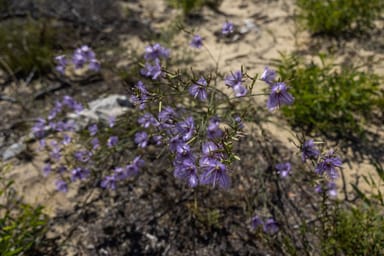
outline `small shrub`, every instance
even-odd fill
[[[184,15],[188,15],[195,11],[196,11],[200,10],[203,6],[207,6],[216,9],[221,5],[222,0],[168,0],[169,3],[172,7],[182,9]]]
[[[324,0],[320,1],[316,0],[298,0],[297,5],[299,8],[299,18],[303,23],[305,27],[315,34],[324,34],[332,36],[339,36],[347,32],[366,32],[374,26],[374,22],[382,13],[384,9],[384,2],[380,0],[368,0],[370,1],[362,0]]]
[[[289,82],[291,92],[295,95],[296,103],[291,108],[281,109],[289,122],[295,127],[303,127],[309,132],[319,132],[327,136],[339,138],[351,138],[351,136],[359,136],[363,134],[365,122],[373,120],[375,115],[375,111],[379,110],[382,93],[379,89],[380,81],[379,77],[375,74],[358,71],[355,67],[343,67],[340,71],[336,71],[334,65],[326,63],[325,57],[320,56],[322,61],[320,65],[313,63],[307,63],[295,56],[284,56],[277,66],[282,79]]]
[[[53,52],[55,41],[55,32],[51,26],[41,21],[30,20],[24,21],[13,20],[5,23],[0,28],[0,49],[2,49],[0,55],[0,67],[9,73],[24,77],[28,76],[32,71],[39,74],[45,73],[50,70],[52,64]]]
[[[2,256],[21,255],[30,255],[29,253],[33,252],[42,241],[42,238],[46,231],[47,225],[47,217],[42,213],[43,207],[40,206],[36,207],[23,203],[16,193],[12,186],[13,182],[11,181],[6,181],[4,178],[0,177],[0,251]]]
[[[328,237],[322,241],[322,255],[383,255],[384,251],[384,218],[377,207],[370,207],[362,206],[350,209],[336,209],[332,218],[332,223],[330,223]]]

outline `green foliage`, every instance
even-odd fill
[[[23,203],[21,199],[17,195],[12,186],[13,182],[7,181],[0,177],[0,251],[2,256],[23,255],[30,253],[41,243],[41,240],[46,231],[47,225],[47,217],[42,213],[43,207],[33,207],[30,205]]]
[[[383,210],[376,207],[367,207],[361,206],[350,209],[336,209],[332,216],[332,223],[328,223],[329,225],[328,233],[326,239],[322,240],[321,247],[322,255],[373,255],[384,255],[384,216],[379,212]]]
[[[49,25],[49,21],[39,21],[27,19],[27,21],[14,20],[7,22],[3,22],[0,28],[0,67],[9,73],[26,77],[33,71],[40,74],[49,71],[51,67],[54,54],[55,32],[53,28]]]
[[[324,0],[320,1],[316,0],[297,0],[297,5],[299,8],[299,18],[310,31],[315,34],[324,34],[332,36],[339,36],[344,33],[349,32],[366,32],[374,26],[374,22],[382,13],[384,9],[384,1],[380,0]]]
[[[354,136],[360,136],[364,134],[364,123],[373,119],[380,109],[381,104],[379,99],[383,97],[383,92],[379,90],[380,81],[379,77],[371,73],[367,73],[359,71],[354,67],[341,67],[341,71],[337,71],[336,66],[331,64],[326,64],[325,56],[320,56],[321,64],[307,63],[295,56],[283,57],[281,61],[277,64],[279,73],[283,81],[287,81],[291,92],[295,98],[295,103],[289,108],[282,109],[282,111],[290,123],[295,127],[301,127],[305,128],[307,132],[319,132],[329,137],[350,139]]]
[[[199,11],[203,6],[207,6],[216,9],[221,5],[222,0],[168,0],[169,3],[172,7],[182,9],[184,15],[188,15],[195,11]]]

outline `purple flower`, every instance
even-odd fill
[[[62,180],[56,180],[55,183],[56,189],[59,191],[66,193],[68,191],[68,187],[66,182]]]
[[[284,162],[286,163],[280,163],[275,166],[275,167],[278,172],[280,176],[284,178],[288,176],[291,170],[291,164],[288,162]]]
[[[172,107],[167,106],[167,107],[164,108],[159,114],[159,120],[162,122],[166,122],[176,117],[176,113]]]
[[[206,90],[207,86],[207,82],[202,76],[197,82],[196,84],[192,84],[190,88],[189,89],[189,93],[195,98],[197,98],[202,101],[206,101],[207,99],[207,92]]]
[[[110,128],[113,128],[115,124],[116,118],[115,116],[109,116],[108,120],[108,124]]]
[[[236,115],[234,118],[234,120],[239,129],[243,129],[244,127],[244,125],[240,116]]]
[[[33,135],[37,138],[40,139],[44,137],[46,133],[45,131],[45,127],[47,123],[45,119],[40,118],[39,117],[32,128]]]
[[[201,36],[197,35],[194,35],[190,43],[190,45],[191,47],[199,49],[200,48],[204,45],[203,44]]]
[[[46,140],[44,139],[40,139],[39,142],[39,149],[41,150],[45,148],[46,144]]]
[[[148,134],[144,131],[140,132],[138,132],[135,134],[135,138],[134,140],[136,144],[138,144],[139,147],[144,148],[147,146],[148,142]]]
[[[91,59],[89,62],[89,67],[88,65],[89,70],[96,72],[98,72],[100,69],[100,65],[99,61],[95,59]]]
[[[117,145],[118,143],[118,137],[116,136],[113,136],[109,137],[109,138],[107,142],[107,146],[110,148],[111,148]]]
[[[229,87],[230,87],[234,90],[236,98],[237,97],[241,97],[246,95],[247,91],[247,90],[243,85],[243,76],[241,71],[236,71],[236,72],[230,75],[228,75],[225,79],[225,84]]]
[[[135,105],[139,105],[139,109],[141,110],[145,109],[146,105],[147,100],[148,102],[148,98],[147,94],[143,94],[139,97],[138,97],[135,95],[131,95],[130,97],[130,101]]]
[[[115,175],[110,175],[112,176],[106,176],[101,182],[100,186],[105,189],[110,189],[115,190],[116,188],[116,179]]]
[[[77,102],[71,97],[67,95],[63,97],[63,104],[72,109],[76,111],[77,113],[83,110],[83,106],[79,103]]]
[[[214,159],[207,159],[204,163],[200,163],[201,167],[203,171],[202,175],[200,177],[200,183],[203,184],[212,184],[213,186],[214,187],[215,187],[217,183],[221,188],[225,189],[230,187],[230,178],[227,174],[227,169],[225,165],[219,161]]]
[[[60,160],[61,156],[60,150],[59,148],[55,148],[51,150],[50,157],[55,160],[58,161]]]
[[[82,46],[75,51],[79,51],[84,57],[85,58],[88,60],[95,59],[96,56],[92,49],[88,46],[86,45],[84,45]]]
[[[48,120],[51,120],[55,118],[62,110],[62,106],[63,106],[61,102],[57,101],[55,103],[55,107],[51,110],[48,116]]]
[[[188,118],[181,122],[177,123],[176,127],[181,136],[184,141],[187,141],[191,139],[193,135],[195,126],[194,127],[194,122],[193,117],[188,117]]]
[[[60,74],[64,74],[65,73],[65,69],[67,65],[67,60],[65,56],[63,55],[59,55],[61,56],[57,56],[55,57],[55,61],[57,64],[56,69]]]
[[[315,186],[315,192],[318,193],[322,193],[323,191],[322,185],[320,184],[319,184]]]
[[[184,142],[180,141],[176,146],[176,160],[179,161],[180,161],[187,158],[194,158],[190,155],[192,155],[191,151],[191,147],[187,144]]]
[[[96,135],[98,131],[98,127],[97,124],[93,124],[88,127],[88,128],[90,135],[90,136],[94,136]]]
[[[251,225],[252,229],[257,229],[259,227],[264,225],[264,224],[260,217],[256,215],[253,217],[252,217],[251,221]]]
[[[182,140],[181,140],[179,136],[175,136],[169,139],[169,150],[174,153],[175,153],[179,144],[184,144],[186,143]]]
[[[122,180],[127,178],[126,172],[125,168],[120,167],[116,167],[114,170],[114,177],[118,180]]]
[[[233,88],[235,86],[243,83],[243,76],[241,71],[237,71],[235,72],[227,76],[226,76],[225,80],[225,84],[229,87]]]
[[[49,128],[52,130],[56,130],[57,128],[57,123],[56,122],[52,122],[52,121],[48,123]]]
[[[227,35],[233,33],[234,29],[233,23],[229,21],[226,21],[223,25],[222,29],[222,33],[223,35]]]
[[[174,126],[175,119],[177,118],[177,115],[174,109],[170,107],[165,107],[159,114],[159,119],[161,128],[164,129],[167,133],[171,133],[171,131]]]
[[[135,88],[139,91],[140,95],[148,95],[149,93],[144,84],[142,81],[138,81],[136,85],[135,84]]]
[[[208,141],[202,144],[202,155],[200,159],[200,165],[203,165],[213,159],[214,160],[219,160],[224,158],[224,156],[219,147],[215,143],[211,141]]]
[[[143,115],[139,117],[138,122],[143,128],[149,128],[151,125],[155,127],[159,126],[159,122],[155,119],[153,115],[149,113],[144,113]]]
[[[128,176],[137,175],[139,171],[140,168],[143,167],[144,163],[144,159],[143,161],[140,156],[136,156],[138,157],[135,157],[131,164],[127,165],[125,169],[127,177]]]
[[[206,155],[210,156],[215,153],[216,153],[218,149],[217,145],[213,142],[212,141],[208,141],[202,144],[202,151],[204,155]]]
[[[305,141],[303,145],[302,146],[302,161],[305,162],[307,158],[308,159],[317,159],[320,153],[318,149],[316,149],[313,139],[311,139],[306,141]]]
[[[330,150],[330,151],[326,153],[318,163],[315,169],[315,172],[321,176],[324,172],[325,173],[333,180],[337,178],[339,176],[335,168],[337,167],[339,168],[342,166],[342,162],[340,158],[336,156],[335,155],[333,150]]]
[[[337,186],[335,182],[331,181],[332,182],[328,182],[326,186],[324,185],[326,184],[318,184],[315,188],[315,192],[319,193],[323,193],[325,187],[325,190],[327,192],[328,196],[333,198],[337,197]]]
[[[272,218],[270,218],[265,221],[263,229],[264,231],[265,232],[272,235],[278,232],[279,228],[278,223]]]
[[[47,176],[51,173],[52,169],[51,165],[50,163],[46,163],[43,168],[43,175],[46,176]]]
[[[76,126],[76,121],[74,120],[69,120],[65,122],[61,122],[60,124],[62,127],[61,126],[62,131],[75,131],[77,124]],[[59,127],[59,122],[58,125]]]
[[[238,84],[234,86],[233,89],[236,97],[242,97],[246,95],[248,91],[247,88],[240,84]]]
[[[145,52],[144,57],[146,60],[153,60],[163,58],[168,58],[170,54],[170,50],[163,47],[159,44],[157,43],[152,46],[150,45],[145,48]]]
[[[327,191],[329,196],[333,198],[337,197],[337,186],[335,182],[329,182],[328,185],[328,191]]]
[[[74,169],[73,169],[71,173],[71,181],[74,182],[77,180],[84,180],[90,173],[88,169],[79,167]]]
[[[151,63],[147,62],[144,67],[140,70],[140,74],[146,77],[151,77],[153,81],[154,80],[157,80],[160,76],[162,73],[162,72],[159,59],[155,59],[155,62],[153,66]]]
[[[175,163],[174,176],[179,179],[188,181],[188,183],[190,187],[194,187],[198,185],[197,167],[196,166],[193,160],[189,159],[185,159],[184,161],[178,162]]]
[[[95,150],[100,147],[100,143],[98,138],[93,138],[91,141],[91,143],[93,147],[92,149]]]
[[[82,151],[77,151],[74,153],[75,159],[81,162],[85,163],[89,161],[92,155],[93,154],[89,151],[86,150]]]
[[[280,107],[282,105],[288,105],[293,104],[294,100],[293,96],[289,93],[288,92],[288,87],[283,82],[279,82],[272,86],[270,95],[267,102],[267,108],[271,111],[275,110],[275,109]]]
[[[163,141],[163,136],[161,135],[154,135],[153,134],[152,139],[155,145],[160,145],[163,143],[162,139]]]
[[[275,71],[271,69],[268,68],[270,67],[265,67],[264,71],[263,72],[260,77],[261,80],[265,82],[271,86],[272,86],[276,77],[276,71]]]
[[[83,67],[87,61],[87,59],[85,55],[83,53],[80,48],[78,49],[76,49],[72,57],[72,62],[75,68],[75,69],[79,69]]]
[[[216,139],[222,137],[224,133],[219,126],[220,124],[220,122],[218,118],[216,117],[214,117],[209,120],[209,121],[207,129],[207,138],[210,139]]]
[[[76,49],[72,57],[72,61],[74,66],[75,66],[75,69],[79,69],[83,67],[86,63],[89,63],[89,69],[95,71],[99,71],[100,67],[100,65],[96,58],[95,54],[91,48],[85,45],[78,48]]]

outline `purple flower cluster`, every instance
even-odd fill
[[[115,190],[116,188],[116,182],[124,180],[134,175],[137,175],[139,171],[144,165],[144,161],[139,157],[135,157],[135,158],[131,163],[124,167],[119,167],[115,168],[112,174],[108,176],[104,177],[100,184],[102,188]]]
[[[155,45],[150,45],[145,48],[145,52],[144,57],[147,61],[152,61],[158,59],[164,58],[165,59],[169,58],[170,52],[170,50],[162,46],[158,43],[153,44]]]
[[[279,230],[279,224],[272,218],[268,218],[267,220],[263,221],[259,216],[255,215],[251,220],[251,225],[252,229],[256,229],[260,227],[263,227],[263,231],[268,234],[272,235],[277,233]]]
[[[157,43],[156,44],[147,46],[145,49],[144,59],[146,60],[144,67],[140,70],[140,74],[153,80],[155,80],[159,79],[162,75],[162,71],[160,61],[160,59],[165,59],[169,58],[170,54],[170,50],[164,47]]]
[[[198,98],[201,101],[206,101],[207,99],[207,86],[208,86],[207,82],[204,77],[201,77],[197,82],[192,84],[189,88],[189,92],[194,98]]]
[[[234,92],[236,97],[242,97],[246,95],[248,91],[246,87],[243,84],[243,75],[241,71],[236,71],[236,72],[232,74],[227,76],[225,79],[225,83],[227,86],[232,88]]]
[[[88,178],[91,174],[91,170],[95,169],[95,164],[92,158],[95,154],[97,150],[101,149],[100,139],[96,137],[100,132],[98,125],[95,123],[89,125],[87,129],[91,138],[88,144],[82,146],[78,145],[76,140],[69,135],[75,131],[76,124],[75,121],[63,121],[67,110],[78,112],[83,109],[82,105],[69,96],[64,96],[61,101],[56,101],[54,106],[46,118],[38,118],[32,129],[34,136],[39,139],[40,149],[48,151],[49,159],[42,169],[44,176],[48,176],[52,173],[56,175],[55,185],[58,190],[64,192],[68,192],[68,183],[73,182],[82,181]],[[140,157],[136,157],[131,164],[127,165],[123,174],[117,175],[119,169],[115,170],[115,176],[111,177],[106,177],[101,184],[104,187],[115,188],[116,181],[138,173],[139,169],[144,164]],[[118,143],[118,137],[111,135],[104,144],[107,148],[115,147]],[[57,132],[55,139],[51,139],[46,142],[47,131]],[[142,94],[148,93],[142,83],[138,83],[137,88]],[[111,116],[108,121],[108,128],[114,127],[115,121],[115,117]]]
[[[230,136],[226,136],[226,132],[220,127],[221,123],[218,117],[212,116],[202,123],[198,123],[204,127],[196,127],[195,118],[184,110],[178,111],[171,107],[161,105],[160,110],[156,115],[146,111],[136,120],[142,129],[134,134],[134,142],[138,147],[143,149],[150,145],[160,145],[167,149],[173,160],[173,173],[176,178],[185,181],[190,187],[194,187],[198,185],[211,185],[214,187],[227,188],[230,186],[229,165],[232,160],[230,160],[225,149]],[[208,82],[202,75],[198,80],[193,82],[188,89],[189,94],[201,101],[208,101],[208,95],[207,91]],[[143,110],[148,102],[148,98],[151,94],[146,88],[143,83],[139,81],[135,88],[135,93],[130,99]],[[238,96],[242,96],[246,93],[246,89],[242,84],[242,74],[237,72],[232,78],[228,77],[228,84],[233,87]],[[167,58],[169,54],[162,54],[164,48],[158,48],[157,53],[152,56],[153,48],[148,48],[145,55],[145,59],[153,61],[162,58]],[[240,116],[235,116],[232,121],[235,125],[231,126],[234,130],[239,131],[243,128],[243,125]],[[196,47],[201,47],[201,37],[195,36],[192,44]],[[106,182],[113,183],[115,178],[109,178]]]
[[[74,131],[76,123],[72,120],[64,121],[60,119],[56,121],[54,120],[56,119],[68,109],[77,112],[83,111],[83,106],[79,103],[69,96],[64,96],[62,101],[56,101],[54,106],[49,113],[46,119],[42,118],[38,118],[32,128],[32,132],[34,136],[38,139],[43,140],[46,135],[48,131],[57,132]],[[71,139],[67,134],[63,141],[67,142]],[[45,145],[45,141],[41,141],[40,144]]]
[[[149,77],[154,80],[156,80],[161,76],[162,72],[159,59],[155,59],[154,62],[155,63],[150,62],[146,62],[145,66],[140,71],[141,75],[146,76],[144,77]]]
[[[132,95],[131,94],[130,101],[135,105],[139,105],[139,107],[142,111],[146,106],[146,103],[149,99],[149,93],[142,81],[138,81],[136,85],[135,84],[134,93],[136,94]]]
[[[75,69],[80,69],[84,67],[86,65],[88,65],[88,69],[92,71],[97,72],[100,70],[100,64],[98,60],[97,61],[96,56],[94,52],[91,48],[86,45],[83,45],[75,50],[73,55],[72,58],[72,63]],[[56,69],[59,73],[64,74],[68,63],[67,59],[65,55],[61,55],[54,58],[57,65]]]
[[[334,197],[337,195],[337,187],[335,182],[339,175],[336,169],[337,168],[341,168],[342,166],[342,160],[337,156],[333,150],[329,150],[329,151],[322,155],[318,161],[317,166],[316,164],[315,172],[320,176],[324,176],[324,175],[328,178],[327,180],[323,180],[315,189],[317,192],[321,192],[325,191],[327,192],[329,196]]]
[[[194,35],[190,43],[190,46],[194,48],[200,49],[203,45],[203,40],[201,36],[199,35]]]
[[[269,97],[267,101],[267,108],[271,111],[272,111],[279,108],[280,106],[285,105],[289,105],[293,104],[294,100],[294,98],[288,91],[289,88],[287,86],[284,82],[275,82],[276,77],[276,73],[274,70],[270,69],[266,66],[260,78],[261,80],[267,83],[270,87],[270,93]]]
[[[194,139],[201,127],[196,127],[193,116],[189,116],[183,117],[182,113],[177,113],[172,107],[166,106],[155,116],[147,112],[142,114],[138,119],[138,123],[145,129],[136,133],[134,140],[138,147],[144,148],[151,143],[157,145],[161,144],[167,146],[170,153],[173,157],[174,176],[178,179],[185,181],[190,187],[194,187],[199,184],[204,185],[210,184],[214,187],[228,188],[230,185],[230,178],[228,174],[228,166],[224,152],[223,140],[225,133],[220,127],[220,120],[216,117],[210,118],[206,126],[205,139],[203,143],[196,142]],[[202,85],[196,85],[197,88]],[[201,80],[200,83],[205,84]]]
[[[280,163],[275,166],[276,169],[279,175],[283,178],[287,177],[291,171],[291,164],[288,162],[283,162],[285,163]]]
[[[301,149],[302,151],[302,155],[301,157],[303,162],[304,162],[308,159],[317,160],[317,159],[320,154],[319,150],[316,148],[314,143],[313,139],[309,139],[311,140],[306,140],[303,144]]]
[[[321,158],[316,167],[315,172],[320,175],[326,174],[331,180],[336,180],[339,176],[337,171],[336,168],[340,168],[342,166],[342,162],[340,158],[336,156],[333,150],[330,150],[324,154]]]
[[[233,33],[234,31],[234,26],[232,22],[228,21],[227,21],[223,24],[222,29],[222,31],[221,31],[223,35],[228,35]]]

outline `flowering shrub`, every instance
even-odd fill
[[[73,183],[87,184],[91,190],[96,186],[106,191],[116,191],[134,181],[136,176],[159,166],[170,173],[181,186],[197,195],[199,191],[229,190],[235,186],[239,176],[255,175],[260,186],[248,206],[249,226],[257,236],[264,236],[266,240],[276,239],[276,244],[270,244],[273,249],[279,243],[284,245],[280,252],[308,253],[315,251],[308,244],[315,239],[318,228],[328,232],[323,223],[329,223],[330,219],[322,218],[334,212],[333,204],[337,202],[339,173],[342,168],[342,160],[335,150],[326,148],[325,144],[310,138],[297,138],[298,157],[278,155],[280,151],[273,146],[261,125],[255,122],[253,109],[257,105],[256,96],[264,94],[268,98],[261,104],[267,115],[273,115],[279,110],[294,107],[299,97],[292,88],[291,81],[282,76],[278,79],[278,72],[269,67],[262,67],[260,76],[249,74],[243,67],[225,74],[180,70],[171,66],[172,50],[157,43],[147,45],[141,59],[139,74],[140,78],[131,87],[129,99],[134,107],[129,113],[119,117],[112,116],[102,122],[89,123],[87,127],[79,127],[76,121],[67,118],[66,112],[80,113],[86,108],[69,95],[57,101],[47,117],[38,119],[32,130],[35,137],[39,140],[41,149],[46,150],[49,156],[43,169],[44,176],[54,175],[56,188],[62,192],[67,192]],[[255,124],[264,136],[257,137],[258,149],[251,149],[251,154],[260,155],[268,162],[265,170],[255,170],[249,173],[237,173],[242,160],[236,151],[237,144],[241,142],[250,127]],[[91,49],[85,45],[76,50],[72,58],[73,69],[85,67],[97,72],[100,65]],[[198,199],[194,198],[194,206],[189,208],[193,216],[208,225],[217,225],[220,214],[213,210],[205,215],[198,208]],[[56,70],[64,75],[69,62],[63,57],[58,57]],[[190,46],[201,49],[205,42],[198,35],[194,35]],[[233,24],[228,21],[223,25],[222,36],[233,32]],[[266,94],[254,84],[259,80],[267,85]],[[304,201],[293,200],[290,194],[303,194]],[[314,207],[308,214],[301,209],[307,203]],[[233,89],[228,93],[224,86]],[[313,231],[302,234],[307,229]],[[317,219],[312,221],[314,215]]]

